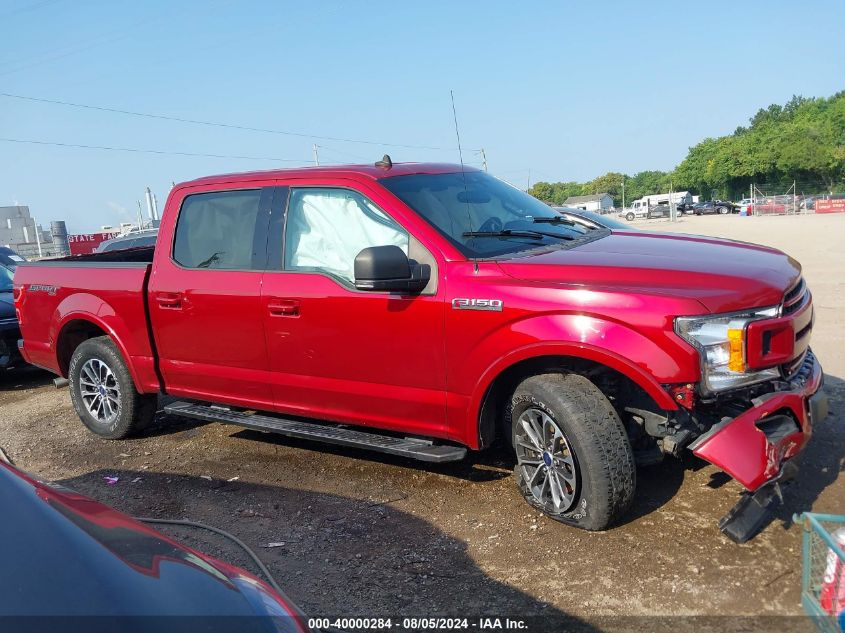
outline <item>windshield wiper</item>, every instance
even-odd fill
[[[591,226],[587,224],[573,221],[560,216],[555,217],[532,217],[532,223],[540,223],[557,225],[562,224],[575,227],[576,226],[582,227],[588,230],[596,230],[598,226]],[[590,222],[590,220],[586,220],[585,222]]]
[[[521,230],[505,229],[498,231],[469,231],[462,234],[463,237],[518,237],[532,239],[541,239],[544,237],[549,237],[573,241],[575,238],[565,235],[550,232],[530,230]]]
[[[554,216],[552,217],[532,217],[532,222],[535,223],[558,224],[563,224],[575,226],[576,223],[573,221],[565,218],[561,216]]]

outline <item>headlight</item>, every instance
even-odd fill
[[[779,377],[779,371],[775,368],[758,371],[746,371],[746,326],[753,321],[778,316],[779,307],[773,307],[739,313],[694,317],[680,317],[675,319],[675,332],[699,350],[701,361],[703,389],[707,392],[716,392]]]

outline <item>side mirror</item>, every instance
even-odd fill
[[[411,262],[400,247],[393,245],[364,248],[356,257],[354,263],[355,285],[357,289],[371,291],[393,291],[411,293],[416,293],[422,291],[428,283],[430,278],[430,267]]]

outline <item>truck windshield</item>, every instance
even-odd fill
[[[534,218],[551,218],[564,219],[555,210],[533,197],[483,172],[470,171],[465,173],[419,174],[383,178],[379,182],[437,229],[467,257],[475,258],[492,257],[544,246],[563,244],[570,245],[592,231],[587,227],[553,221],[540,224]]]

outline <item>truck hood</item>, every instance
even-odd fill
[[[575,247],[500,261],[499,265],[505,274],[521,280],[545,283],[574,284],[613,288],[627,291],[676,296],[696,300],[713,313],[734,311],[780,304],[784,294],[799,278],[801,270],[799,263],[777,249],[736,241],[691,235],[636,232],[616,232],[606,237]]]

